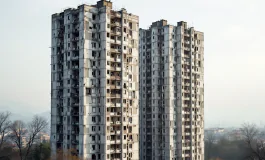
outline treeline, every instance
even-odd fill
[[[75,160],[79,160],[77,151],[73,149],[65,150],[67,151],[62,151],[61,149],[57,150],[56,156],[51,155],[50,141],[41,140],[41,134],[45,132],[48,128],[48,120],[38,115],[34,116],[30,122],[26,123],[21,120],[10,121],[11,112],[0,112],[0,160],[59,160],[63,160],[68,159]]]
[[[246,123],[248,124],[243,124],[241,128],[240,127],[240,132],[241,138],[237,139],[230,140],[228,139],[228,135],[225,134],[220,137],[217,137],[216,133],[211,132],[209,133],[205,133],[205,160],[265,160],[265,145],[264,140],[265,136],[263,132],[258,129],[255,124],[250,124]]]
[[[48,142],[41,143],[40,134],[46,130],[48,125],[48,120],[40,116],[34,116],[30,122],[26,123],[21,120],[10,121],[11,112],[0,112],[0,159],[3,160],[47,160],[50,156],[50,146]]]
[[[205,160],[244,160],[249,154],[249,150],[247,146],[244,141],[245,140],[232,140],[230,141],[224,138],[222,138],[216,143],[210,143],[207,141],[205,141]]]

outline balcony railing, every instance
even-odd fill
[[[110,94],[110,97],[115,98],[121,98],[121,94]]]
[[[79,58],[79,56],[75,56],[75,57],[70,58],[73,60],[78,60]]]
[[[72,103],[72,106],[79,106],[79,103]]]
[[[121,18],[121,14],[116,12],[112,12],[111,15],[113,17]]]
[[[121,26],[120,22],[111,22],[111,26],[114,27],[120,27]]]
[[[114,53],[119,53],[120,52],[119,49],[111,48],[110,51]]]

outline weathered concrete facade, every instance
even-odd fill
[[[62,149],[66,151],[73,148],[79,156],[85,159],[103,160],[104,159],[130,159],[135,160],[139,159],[139,113],[138,108],[139,90],[138,73],[139,69],[138,64],[138,40],[139,32],[138,16],[130,14],[124,9],[117,11],[112,10],[112,3],[105,0],[101,0],[95,5],[82,5],[75,9],[68,9],[61,13],[52,15],[52,41],[51,64],[51,144],[52,154],[56,154],[56,149]]]
[[[178,22],[177,26],[168,25],[166,20],[161,20],[153,23],[149,29],[140,29],[139,45],[140,69],[140,100],[139,104],[140,108],[140,160],[204,160],[204,36],[202,32],[195,31],[193,27],[188,28],[186,22]]]

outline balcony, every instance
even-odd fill
[[[73,66],[72,68],[73,70],[78,69],[79,69],[79,66]]]
[[[73,140],[72,143],[75,144],[79,144],[79,141],[77,140]]]
[[[117,148],[115,152],[116,153],[121,153],[121,149],[119,148]]]
[[[121,27],[121,26],[120,22],[111,22],[111,27]]]
[[[73,123],[72,121],[72,125],[79,125],[79,122],[78,121],[74,121]]]
[[[79,103],[72,103],[72,106],[78,107],[79,105]]]
[[[110,86],[109,84],[110,89],[115,89],[116,87],[116,85],[115,84],[111,84]],[[110,95],[111,94],[107,93],[107,96],[110,97]]]
[[[58,42],[57,45],[59,47],[64,45],[64,43],[62,42]]]
[[[111,30],[111,35],[118,36],[122,35],[121,34],[121,32],[116,30],[114,31],[115,30]]]
[[[72,130],[72,132],[70,133],[74,134],[78,134],[80,133],[76,130]]]
[[[58,132],[56,133],[63,134],[63,130],[61,129],[60,129],[56,131]]]
[[[114,125],[120,125],[122,123],[119,121],[112,121],[111,124]]]
[[[121,67],[115,67],[116,72],[117,71],[121,71]]]
[[[79,94],[77,93],[71,93],[71,96],[74,97],[79,97]]]
[[[115,58],[113,57],[107,57],[107,60],[114,62],[115,62]]]
[[[110,133],[111,135],[115,135],[116,134],[114,130],[110,130]]]
[[[190,51],[190,48],[186,47],[184,47],[185,52],[186,51]]]
[[[185,66],[186,65],[190,65],[190,62],[186,61],[184,61]]]
[[[115,67],[111,66],[106,67],[110,70],[115,71]],[[113,60],[114,62],[114,59]]]
[[[79,37],[76,37],[72,38],[72,41],[75,42],[79,40]]]
[[[119,76],[111,76],[110,79],[113,80],[121,80],[121,77]]]
[[[63,121],[62,120],[58,120],[57,123],[57,124],[62,125],[63,123]]]
[[[112,48],[109,50],[113,53],[120,53],[122,51],[119,49]]]
[[[107,105],[105,106],[110,107],[115,107],[115,103],[107,103]]]
[[[110,97],[113,98],[121,98],[121,94],[110,94]]]
[[[121,41],[119,40],[113,40],[112,38],[110,42],[113,44],[120,45],[121,45]]]
[[[74,25],[75,24],[78,23],[79,19],[77,18],[76,18],[72,21]]]
[[[79,112],[72,112],[71,115],[74,116],[79,116]]]
[[[75,56],[75,57],[70,58],[73,60],[78,60],[79,58],[79,56]]]
[[[120,58],[116,58],[115,61],[117,62],[121,62],[121,59]]]
[[[63,89],[63,86],[56,86],[56,89]]]
[[[116,114],[116,112],[110,112],[110,116],[115,116]]]
[[[120,18],[121,18],[121,14],[117,12],[111,12],[111,17]]]
[[[190,100],[190,97],[183,97],[183,100]]]

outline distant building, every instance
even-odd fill
[[[232,131],[227,133],[227,139],[231,141],[238,140],[242,140],[244,138],[241,131],[238,129],[234,130],[232,130]]]
[[[37,144],[42,143],[46,143],[50,141],[50,137],[49,134],[45,133],[39,133],[37,137],[38,137],[35,142]]]
[[[218,133],[224,133],[225,129],[223,128],[208,128],[210,129],[205,129],[205,133],[209,132]]]

